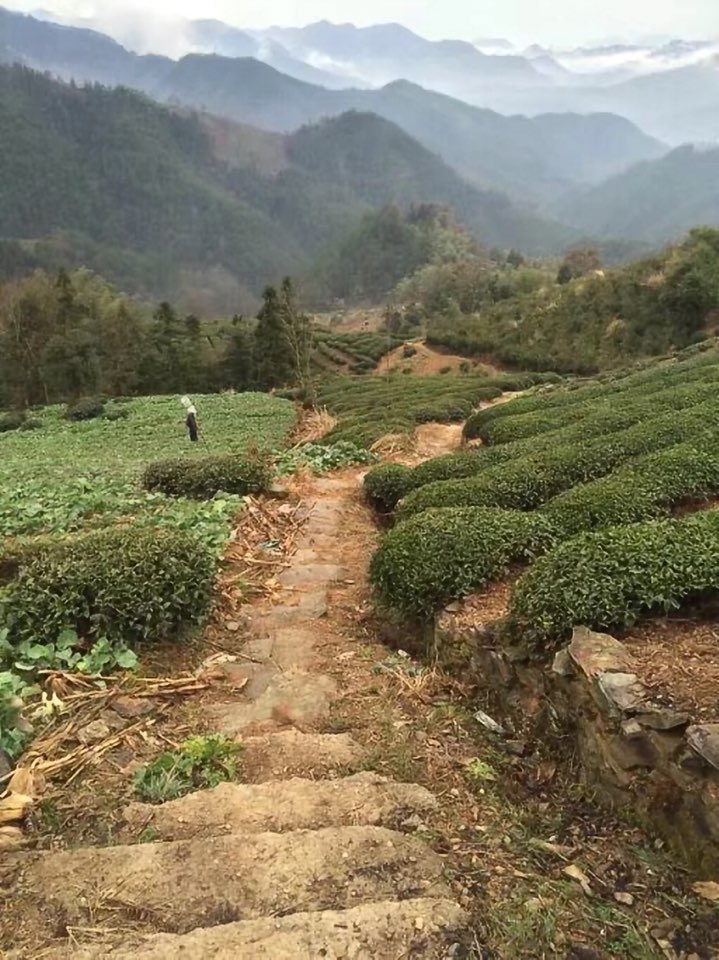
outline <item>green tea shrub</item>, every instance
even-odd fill
[[[142,476],[142,483],[146,490],[161,492],[169,496],[199,499],[210,499],[220,492],[241,495],[263,492],[270,486],[273,473],[271,464],[268,458],[259,454],[253,455],[232,454],[194,459],[187,458],[161,461],[149,464]]]
[[[485,409],[475,419],[475,434],[492,443],[502,443],[561,427],[580,418],[579,412],[574,407],[583,408],[587,414],[603,407],[617,412],[617,399],[621,395],[622,405],[650,399],[661,402],[663,409],[670,409],[675,390],[684,391],[717,383],[719,379],[719,367],[715,350],[710,355],[688,362],[652,366],[630,375],[625,375],[600,383],[596,382],[567,384],[566,388],[545,393],[537,393],[516,399],[510,403]],[[703,398],[710,396],[705,388]],[[510,418],[514,423],[503,423]]]
[[[117,407],[106,411],[104,415],[104,419],[113,422],[128,419],[129,415],[129,410],[124,406],[122,407]]]
[[[390,513],[406,491],[408,478],[412,475],[412,470],[404,465],[387,463],[380,465],[369,471],[364,480],[364,493],[371,506],[378,512],[383,514]]]
[[[677,520],[657,520],[583,534],[560,545],[535,563],[517,582],[511,596],[508,625],[511,634],[531,641],[541,647],[552,647],[567,637],[576,624],[602,630],[631,625],[640,617],[654,611],[665,612],[677,609],[685,602],[719,590],[719,511],[713,510]]]
[[[574,488],[549,501],[542,509],[563,539],[591,529],[643,521],[662,514],[684,502],[700,499],[719,492],[719,453],[715,453],[717,438],[710,435],[706,450],[690,443],[676,445],[658,453],[639,458],[606,477]]]
[[[129,526],[103,529],[58,540],[7,543],[0,548],[0,627],[7,627],[11,643],[40,637],[45,642],[52,642],[66,629],[74,630],[79,637],[103,637],[111,641],[155,640],[176,635],[181,629],[202,622],[209,608],[216,564],[213,552],[186,531]]]
[[[464,421],[471,412],[472,406],[469,401],[457,400],[444,405],[439,405],[430,407],[420,408],[414,411],[412,417],[415,423],[419,424],[426,423],[458,423]]]
[[[22,411],[10,411],[0,415],[0,433],[8,432],[21,429],[27,420],[27,415]]]
[[[65,408],[64,418],[73,421],[85,421],[99,418],[103,416],[105,412],[105,405],[103,399],[96,397],[84,397],[70,403]]]
[[[546,444],[544,452],[538,452],[503,463],[498,463],[476,475],[465,479],[430,483],[409,493],[399,506],[398,517],[403,519],[430,508],[456,506],[492,506],[524,510],[534,509],[571,487],[606,475],[633,458],[669,447],[681,442],[688,436],[695,438],[710,428],[706,425],[715,422],[719,411],[719,401],[712,400],[683,411],[673,411],[622,431],[582,442],[558,445]]]
[[[495,578],[513,562],[530,559],[547,549],[555,541],[549,524],[543,516],[491,509],[434,509],[399,525],[387,534],[371,561],[370,578],[381,604],[400,612],[417,616],[426,616],[449,600],[468,594]]]
[[[42,429],[44,425],[42,420],[38,418],[33,418],[29,417],[20,424],[19,430],[22,432],[28,432]]]

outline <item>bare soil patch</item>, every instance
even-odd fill
[[[643,622],[621,638],[630,651],[637,665],[637,671],[645,685],[660,695],[668,696],[676,707],[689,713],[695,723],[715,722],[719,717],[719,627],[716,621],[703,622],[674,618],[662,618]]]

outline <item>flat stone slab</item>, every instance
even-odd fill
[[[16,897],[41,903],[48,916],[59,915],[69,924],[97,923],[104,907],[111,911],[114,927],[123,926],[126,919],[148,918],[155,930],[179,934],[232,921],[281,916],[294,912],[349,908],[374,901],[451,896],[444,878],[444,860],[417,839],[382,827],[354,826],[285,833],[230,833],[225,836],[43,853],[25,865]]]
[[[287,624],[291,622],[299,623],[319,619],[327,615],[328,607],[328,595],[327,590],[314,590],[308,593],[298,594],[299,600],[298,604],[282,604],[274,607],[263,619],[263,625],[271,627],[272,623],[279,624]]]
[[[633,663],[630,653],[624,645],[609,635],[594,632],[585,627],[578,627],[574,629],[572,640],[567,649],[570,657],[588,678],[594,678],[602,673],[611,671],[622,672],[630,671]]]
[[[223,783],[209,790],[201,790],[162,804],[131,803],[122,814],[129,830],[128,841],[150,825],[157,831],[156,839],[168,840],[189,839],[200,836],[220,836],[232,832],[255,833],[319,829],[329,827],[363,825],[396,827],[412,815],[423,818],[437,810],[439,802],[427,789],[415,784],[399,783],[371,772],[363,772],[346,778],[334,780],[295,779],[259,784]]]
[[[314,960],[321,957],[331,960],[394,960],[413,957],[420,958],[451,957],[456,943],[462,940],[469,925],[469,916],[455,903],[445,899],[420,898],[397,902],[385,901],[339,910],[295,913],[288,916],[248,920],[195,930],[185,935],[159,934],[113,949],[98,945],[77,949],[72,952],[73,960],[233,960]],[[69,954],[52,952],[51,957],[65,957]]]
[[[285,724],[303,725],[311,724],[328,716],[331,703],[336,698],[338,691],[335,681],[328,676],[297,673],[278,673],[255,701],[238,700],[232,703],[211,705],[205,714],[218,732],[228,736],[235,736],[251,726],[272,720]]]
[[[282,731],[241,739],[244,746],[242,757],[243,769],[251,780],[256,783],[279,780],[294,776],[313,777],[328,776],[348,768],[356,768],[363,756],[363,749],[348,733],[332,734],[306,733],[291,728]]]
[[[280,585],[287,588],[324,586],[330,583],[347,578],[349,574],[348,570],[340,565],[323,563],[306,563],[300,566],[285,570],[278,578]]]
[[[275,632],[272,653],[272,659],[274,664],[283,671],[298,670],[305,670],[313,663],[316,632],[316,627],[299,625],[278,628]]]

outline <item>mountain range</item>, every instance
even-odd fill
[[[35,265],[86,264],[140,294],[190,301],[195,309],[232,309],[258,295],[264,285],[288,273],[301,274],[355,229],[364,216],[394,202],[405,208],[430,201],[453,209],[469,231],[489,244],[541,252],[561,249],[574,235],[572,231],[514,206],[504,195],[475,188],[397,126],[373,114],[350,112],[287,135],[271,134],[212,117],[170,109],[128,89],[68,85],[22,67],[0,67],[0,235],[4,243],[0,263]]]
[[[558,254],[570,244],[593,239],[645,246],[672,240],[695,223],[719,224],[719,149],[685,146],[672,150],[617,112],[555,112],[507,116],[438,91],[449,76],[469,76],[505,96],[581,97],[587,88],[538,74],[565,71],[570,56],[536,48],[517,55],[505,41],[482,41],[503,51],[495,56],[466,43],[425,41],[397,24],[365,29],[322,23],[303,28],[243,31],[216,21],[186,22],[183,42],[200,51],[175,57],[131,50],[96,30],[0,10],[0,65],[0,94],[0,275],[40,265],[87,264],[142,295],[173,297],[199,310],[222,309],[253,302],[263,285],[286,273],[313,274],[325,254],[361,234],[362,219],[388,205],[446,205],[477,240],[531,254]],[[682,121],[719,135],[719,72],[710,43],[664,48],[661,69],[611,84],[604,69],[594,89],[609,103],[621,93],[623,112],[641,111],[650,99],[654,117],[671,127],[677,90],[683,94]],[[599,62],[648,58],[647,50],[621,47],[572,53]],[[697,71],[706,76],[701,97],[693,93]],[[397,73],[423,79],[425,86],[406,78],[386,80]]]
[[[162,30],[152,28],[153,18],[101,18],[81,23],[108,32],[137,52],[165,52],[176,58],[189,53],[214,53],[231,57],[250,56],[262,60],[291,76],[330,88],[382,86],[400,78],[501,113],[581,112],[614,112],[631,120],[652,136],[675,145],[690,141],[719,140],[719,40],[673,40],[659,45],[623,44],[565,50],[537,46],[519,50],[506,40],[479,41],[474,44],[453,40],[429,41],[395,22],[362,28],[323,21],[300,28],[271,27],[264,30],[244,30],[215,21],[165,20]]]
[[[621,237],[655,244],[672,241],[696,225],[719,225],[719,148],[699,148],[688,145],[677,149],[657,160],[639,164],[599,185],[570,193],[554,205],[553,210],[557,217],[581,230],[603,237]]]
[[[397,124],[478,187],[510,192],[516,202],[540,203],[553,199],[571,186],[595,182],[626,169],[632,163],[660,156],[666,148],[621,117],[609,115],[542,115],[532,118],[502,115],[426,89],[403,79],[377,89],[330,89],[292,77],[255,58],[192,53],[179,59],[131,53],[110,38],[91,30],[71,28],[0,10],[0,60],[19,62],[68,80],[130,86],[164,102],[180,104],[257,127],[280,132],[293,131],[305,124],[352,110],[374,113]],[[239,53],[248,48],[233,32],[232,48]],[[367,32],[354,30],[350,35],[365,37]],[[218,34],[217,24],[211,24],[211,36]]]

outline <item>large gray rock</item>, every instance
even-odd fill
[[[714,768],[719,770],[719,723],[698,725],[689,727],[687,731],[687,741],[692,749]]]
[[[594,632],[585,627],[575,627],[572,640],[567,649],[570,657],[586,676],[592,679],[602,673],[611,671],[624,672],[630,671],[633,665],[631,656],[626,647],[614,638],[608,635]]]

